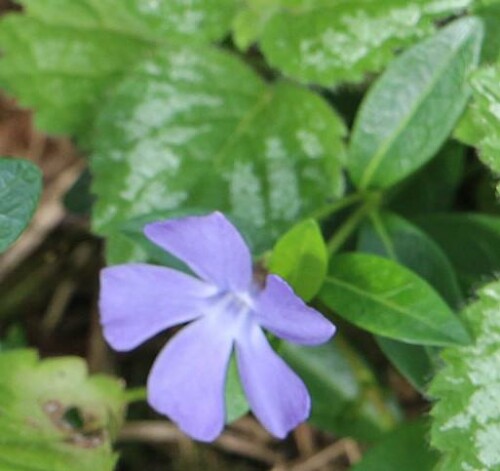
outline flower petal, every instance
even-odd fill
[[[101,285],[99,305],[105,339],[115,350],[122,351],[130,350],[161,331],[175,325],[189,321],[203,315],[208,302],[207,298],[215,294],[217,288],[184,273],[164,267],[142,264],[128,264],[102,269],[101,274]]]
[[[181,218],[148,224],[145,228],[145,235],[153,242],[183,261],[197,274],[203,279],[213,282],[222,288],[238,291],[246,291],[249,287],[252,277],[252,262],[248,247],[235,227],[219,212],[215,212],[207,216]]]
[[[266,286],[257,299],[255,307],[255,316],[258,323],[263,327],[279,337],[298,344],[313,345],[324,343],[332,337],[335,332],[335,326],[319,312],[309,307],[297,296],[286,282],[276,275],[268,275],[266,282]]]
[[[310,399],[307,389],[302,381],[271,348],[261,329],[253,323],[246,333],[236,339],[236,349],[238,366],[244,391],[254,414],[269,432],[279,438],[283,438],[294,428],[309,417],[310,409]]]
[[[222,431],[225,421],[225,379],[233,344],[233,337],[229,329],[217,322],[217,316],[211,315],[203,318],[186,327],[171,340],[158,356],[148,377],[148,402],[157,411],[170,417],[186,434],[200,441],[214,441]]]

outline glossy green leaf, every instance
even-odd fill
[[[42,176],[40,170],[34,165],[27,161],[17,159],[5,158],[0,158],[0,252],[2,252],[19,237],[30,221],[33,214],[38,204],[42,188]]]
[[[113,262],[129,260],[134,256],[134,246],[113,248],[119,228],[125,221],[154,212],[163,213],[165,219],[173,211],[207,211],[218,209],[229,215],[254,243],[255,254],[271,247],[273,242],[296,221],[341,193],[343,189],[339,158],[343,152],[344,125],[331,108],[316,94],[291,84],[279,83],[269,87],[252,71],[231,55],[211,48],[198,46],[195,50],[188,47],[174,52],[165,50],[144,62],[120,84],[98,120],[94,140],[95,151],[91,163],[94,178],[93,189],[98,198],[93,215],[94,228],[109,239],[109,249],[120,258],[108,257]]]
[[[455,307],[462,303],[462,296],[454,270],[446,256],[435,242],[425,233],[409,222],[394,214],[388,213],[381,213],[365,223],[361,229],[358,244],[358,249],[363,252],[373,253],[396,261],[418,274],[436,289],[451,306]],[[424,391],[433,375],[435,352],[425,347],[408,344],[381,337],[376,337],[376,341],[384,353],[404,376],[420,391]]]
[[[312,411],[310,421],[317,427],[341,436],[350,436],[360,440],[376,440],[383,434],[394,427],[400,419],[399,414],[390,399],[384,395],[373,373],[364,361],[344,340],[337,336],[332,342],[316,347],[303,347],[282,342],[280,353],[306,383],[312,399]]]
[[[468,213],[460,214],[444,214],[428,215],[416,218],[415,222],[437,242],[455,268],[462,286],[466,291],[470,291],[479,282],[488,278],[500,270],[500,217]]]
[[[123,418],[125,404],[121,382],[102,375],[88,377],[84,361],[75,357],[68,357],[39,361],[36,352],[29,350],[14,350],[0,354],[0,470],[12,471],[113,471],[118,456],[111,449],[111,441],[115,437]]]
[[[367,72],[380,71],[394,56],[394,52],[433,32],[435,19],[447,17],[470,4],[471,0],[387,0],[381,1],[361,0],[247,0],[246,9],[241,12],[233,25],[234,35],[239,46],[245,49],[252,42],[259,40],[260,47],[269,63],[287,75],[304,82],[312,82],[327,86],[344,81],[360,81]]]
[[[321,287],[327,272],[328,262],[328,252],[320,228],[315,220],[309,219],[296,225],[282,237],[276,244],[269,262],[269,270],[285,279],[299,296],[308,301],[315,296]]]
[[[432,383],[430,393],[438,400],[431,412],[433,419],[431,443],[444,454],[439,468],[440,471],[457,470],[483,470],[494,471],[500,469],[500,449],[497,444],[500,433],[500,411],[498,405],[500,393],[500,283],[497,281],[482,288],[478,293],[478,297],[464,312],[464,317],[474,334],[475,342],[467,347],[454,347],[444,350],[442,356],[445,366]]]
[[[467,344],[470,340],[468,333],[452,311],[430,285],[414,273],[394,262],[377,256],[358,253],[351,253],[333,257],[327,277],[319,296],[335,312],[350,322],[375,334],[414,344],[433,345],[437,346],[459,344]]]
[[[169,47],[173,38],[210,40],[219,38],[227,32],[236,8],[235,0],[192,0],[188,3],[182,0],[43,0],[20,0],[26,12],[7,15],[0,23],[0,46],[6,54],[2,59],[0,70],[0,84],[25,105],[35,108],[37,123],[44,131],[80,135],[87,132],[107,91],[124,74],[138,61],[155,49]]]
[[[395,188],[390,198],[389,205],[392,210],[409,217],[424,213],[446,211],[451,209],[455,200],[458,189],[463,180],[465,167],[465,146],[455,141],[449,141],[434,158],[419,171],[401,183],[400,187]]]
[[[362,189],[391,187],[424,165],[439,149],[449,135],[463,111],[472,91],[467,79],[478,63],[482,37],[482,24],[477,18],[464,18],[454,22],[430,38],[416,45],[394,60],[368,93],[357,116],[349,150],[348,168],[355,185]]]
[[[417,226],[393,213],[384,212],[376,215],[362,226],[358,241],[358,249],[363,252],[376,254],[396,261],[413,271],[429,283],[453,307],[460,305],[463,299],[454,269],[447,257],[439,245]]]
[[[439,457],[438,453],[431,449],[427,440],[428,431],[429,427],[427,421],[423,420],[410,422],[403,425],[389,434],[372,448],[367,451],[361,462],[353,467],[351,471],[433,471],[437,463]]]

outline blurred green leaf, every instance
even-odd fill
[[[449,141],[434,158],[419,171],[402,182],[400,186],[396,187],[390,197],[389,205],[392,210],[409,217],[419,214],[431,212],[447,211],[452,208],[459,186],[463,181],[465,166],[465,147],[456,141]]]
[[[89,215],[91,211],[94,198],[90,193],[91,181],[91,176],[90,172],[87,168],[81,174],[66,194],[64,198],[64,205],[70,212],[76,215]]]
[[[319,226],[315,220],[309,219],[299,223],[278,240],[274,248],[269,263],[269,270],[285,279],[292,287],[296,293],[306,301],[311,300],[317,293],[321,287],[327,272],[328,262],[328,252]]]
[[[310,82],[328,86],[344,81],[360,81],[366,73],[380,71],[394,56],[394,52],[434,32],[434,20],[445,18],[456,13],[470,4],[471,0],[386,0],[382,1],[362,0],[247,0],[245,9],[241,11],[233,25],[234,36],[238,46],[244,49],[257,39],[266,58],[271,65],[289,76],[304,82]]]
[[[4,53],[0,69],[0,84],[24,105],[35,108],[37,124],[46,132],[79,135],[86,134],[95,117],[104,97],[113,84],[137,62],[157,48],[165,48],[175,38],[209,40],[221,38],[228,30],[236,8],[235,0],[190,0],[189,4],[182,0],[98,0],[19,0],[25,10],[23,14],[9,14],[0,21],[0,45]]]
[[[400,419],[397,409],[388,397],[382,392],[373,372],[357,353],[341,337],[337,336],[332,342],[316,347],[303,347],[282,342],[280,352],[285,359],[289,363],[305,382],[312,397],[312,412],[310,420],[315,426],[341,436],[350,436],[360,440],[369,441],[376,440],[383,434],[394,427]]]
[[[144,62],[119,85],[97,122],[91,169],[94,177],[93,190],[98,197],[93,214],[93,226],[97,232],[108,237],[108,260],[115,262],[131,260],[136,253],[134,244],[112,248],[117,242],[116,233],[125,221],[155,212],[164,214],[165,219],[174,211],[210,211],[216,209],[223,210],[254,243],[254,254],[269,249],[277,238],[299,219],[341,194],[343,187],[339,158],[343,152],[344,125],[327,103],[314,93],[291,84],[279,83],[269,87],[252,71],[234,57],[213,48],[198,47],[172,51],[165,50]]]
[[[467,79],[478,63],[482,39],[482,24],[477,18],[464,18],[454,22],[430,38],[416,45],[394,60],[368,93],[362,104],[355,123],[349,150],[348,170],[356,186],[362,189],[371,188],[389,188],[421,167],[437,152],[452,130],[463,111],[472,92]]]
[[[429,447],[427,440],[428,428],[428,424],[426,420],[413,421],[415,422],[406,423],[386,436],[372,448],[368,450],[361,461],[351,469],[354,471],[433,471],[438,461],[439,454]]]
[[[414,273],[392,261],[377,256],[358,253],[350,253],[333,257],[327,277],[319,296],[326,305],[348,321],[375,334],[414,344],[441,346],[457,344],[467,344],[470,340],[468,333],[458,319],[434,289]]]
[[[415,222],[437,242],[454,267],[464,290],[469,293],[478,283],[490,277],[500,269],[500,217],[469,213],[453,214],[447,214],[443,213],[415,218]]]
[[[8,158],[0,158],[0,252],[6,250],[21,234],[27,226],[38,204],[42,189],[42,176],[40,171],[36,166],[29,162],[24,160]]]
[[[33,350],[14,350],[0,354],[0,469],[7,471],[105,471],[113,471],[118,456],[111,449],[111,441],[115,437],[124,415],[124,396],[121,382],[102,375],[88,377],[84,361],[73,356],[40,361]],[[80,425],[70,418],[80,416]]]
[[[249,405],[243,390],[239,376],[235,356],[232,355],[227,374],[225,391],[226,411],[226,422],[230,423],[244,415],[249,411]]]
[[[464,312],[464,317],[474,334],[475,342],[467,347],[453,347],[443,350],[442,357],[446,365],[436,377],[430,387],[430,393],[438,400],[431,412],[433,419],[431,434],[431,444],[443,453],[443,458],[438,469],[441,471],[470,469],[495,471],[500,469],[500,449],[497,444],[500,433],[500,411],[498,405],[500,393],[500,283],[496,281],[479,290],[477,299]]]

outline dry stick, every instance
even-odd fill
[[[357,449],[360,457],[360,453],[356,443],[351,439],[342,439],[325,448],[311,457],[301,463],[291,466],[286,470],[291,471],[315,471],[330,464],[333,461],[344,455],[348,456],[349,462],[354,457],[352,454],[354,449]],[[329,469],[333,471],[333,469],[330,465]],[[358,457],[357,455],[354,459],[355,461]]]
[[[177,443],[185,438],[185,435],[173,425],[167,422],[147,421],[136,421],[125,424],[119,435],[119,441],[137,441],[151,443],[159,443],[172,442]],[[214,443],[215,446],[227,452],[240,455],[249,458],[271,465],[275,464],[283,459],[280,454],[264,446],[252,442],[245,438],[227,431],[222,434]]]
[[[299,453],[302,458],[307,458],[315,453],[316,449],[313,432],[311,428],[307,423],[303,423],[296,428],[293,433],[297,448]]]

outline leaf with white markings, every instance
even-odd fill
[[[98,198],[93,215],[94,228],[101,234],[109,236],[109,259],[116,262],[127,260],[137,255],[134,246],[115,236],[125,221],[152,213],[162,212],[165,218],[175,210],[223,210],[244,230],[248,230],[257,250],[270,247],[274,240],[297,220],[340,194],[343,188],[340,166],[345,128],[339,117],[322,99],[310,91],[285,83],[268,86],[253,72],[229,54],[199,46],[195,50],[187,47],[171,51],[165,50],[144,62],[120,84],[110,102],[104,107],[97,124],[91,165],[94,176],[93,189]]]
[[[236,7],[234,0],[191,0],[188,5],[182,0],[45,0],[20,0],[21,5],[26,9],[23,14],[9,14],[0,21],[0,46],[5,54],[2,59],[0,71],[0,84],[25,105],[35,108],[37,123],[43,130],[53,133],[65,133],[79,136],[87,132],[106,92],[132,65],[158,47],[165,48],[173,37],[208,40],[221,38],[227,31]]]
[[[434,20],[445,18],[468,6],[472,0],[386,0],[382,1],[362,0],[247,0],[245,9],[240,12],[233,24],[233,29],[236,42],[241,48],[246,48],[253,42],[258,41],[263,52],[270,64],[292,77],[305,82],[311,82],[329,86],[342,81],[360,81],[367,72],[380,71],[394,56],[394,52],[434,32]]]
[[[456,132],[457,137],[468,144],[477,147],[479,151],[479,156],[484,163],[496,174],[500,174],[500,63],[491,66],[483,67],[474,74],[471,80],[473,91],[473,100],[466,115],[460,123]]]
[[[500,282],[496,281],[482,288],[478,294],[478,299],[465,309],[464,317],[475,337],[474,343],[466,347],[452,347],[443,351],[442,357],[446,365],[431,384],[430,393],[438,400],[431,413],[434,419],[431,434],[431,443],[444,454],[440,467],[440,471],[457,470],[485,470],[494,471],[500,469],[500,449],[498,445],[500,434],[500,413],[498,405],[500,394]]]

